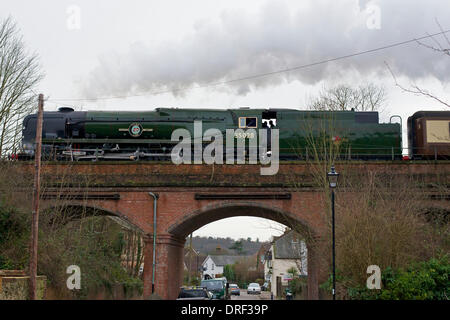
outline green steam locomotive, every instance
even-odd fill
[[[271,139],[274,129],[278,130],[279,160],[294,160],[311,158],[334,148],[343,159],[402,159],[401,125],[397,123],[379,123],[379,112],[329,111],[304,111],[292,109],[252,109],[248,108],[230,109],[194,109],[160,108],[148,112],[106,111],[75,111],[71,108],[61,108],[57,111],[44,113],[42,136],[42,154],[47,159],[61,161],[132,160],[170,160],[172,150],[179,140],[172,138],[172,133],[177,129],[186,129],[194,138],[195,124],[201,122],[203,133],[209,129],[217,129],[222,133],[224,145],[227,139],[243,139],[248,141],[244,150],[237,150],[239,143],[234,143],[235,152],[249,153],[249,147],[252,139],[257,139],[266,134],[268,143],[267,152],[271,152],[273,142]],[[19,159],[29,159],[34,157],[37,114],[33,114],[26,117],[23,122],[22,150],[18,156]],[[208,139],[202,139],[201,143],[204,147],[210,143]],[[234,130],[234,135],[230,137],[226,135],[227,130]]]

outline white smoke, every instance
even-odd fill
[[[83,91],[85,96],[90,97],[128,95],[169,90],[175,90],[174,94],[185,93],[176,90],[211,84],[316,62],[374,48],[440,31],[436,22],[436,18],[444,29],[450,28],[450,2],[440,0],[419,1],[405,0],[360,0],[325,1],[320,0],[293,11],[285,2],[269,1],[264,4],[257,15],[235,10],[226,10],[218,21],[197,23],[191,34],[178,42],[174,41],[158,47],[152,47],[141,43],[133,45],[126,54],[106,54],[100,58],[100,63],[89,75]],[[286,73],[242,81],[238,81],[215,87],[220,90],[231,90],[235,93],[243,95],[256,88],[275,85],[296,80],[309,84],[324,80],[340,79],[348,73],[357,73],[361,78],[382,77],[387,76],[385,60],[397,75],[404,75],[413,80],[431,76],[445,83],[450,79],[450,58],[412,42],[407,45]],[[447,45],[444,36],[438,36],[434,39],[423,40],[427,44],[436,46],[435,40]],[[370,28],[369,19],[375,20],[375,28]]]

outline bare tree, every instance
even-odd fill
[[[450,41],[446,34],[449,31],[444,31],[438,20],[436,18],[436,23],[440,29],[442,34],[442,39],[438,39],[434,36],[429,35],[433,44],[429,44],[419,41],[417,41],[418,44],[437,53],[438,54],[450,57]],[[386,61],[385,63],[395,82],[395,85],[401,89],[402,91],[418,95],[421,95],[432,99],[447,107],[450,107],[450,102],[446,101],[429,91],[413,83],[408,87],[402,85],[398,82],[396,76]]]
[[[420,45],[444,55],[450,56],[450,41],[442,27],[437,19],[436,18],[436,23],[440,29],[444,41],[440,41],[435,38],[435,37],[430,35],[430,39],[434,42],[434,45],[429,45],[424,43],[420,41],[417,41]]]
[[[33,93],[33,89],[43,77],[38,64],[38,56],[35,54],[30,54],[26,51],[23,40],[19,33],[17,25],[13,22],[12,18],[9,17],[0,22],[0,157],[16,150],[19,142],[21,121],[25,115],[30,114],[34,107],[34,100],[38,97]]]
[[[338,85],[334,87],[325,87],[319,92],[318,96],[311,98],[308,106],[310,110],[331,111],[342,111],[354,109],[356,111],[382,111],[386,101],[386,93],[384,88],[371,83],[365,84],[355,88],[344,84]]]

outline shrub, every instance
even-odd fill
[[[305,279],[297,277],[289,281],[289,283],[288,287],[290,292],[295,296],[297,296],[301,294],[303,289],[306,285],[306,279]]]
[[[394,270],[407,270],[414,262],[427,261],[449,251],[449,231],[447,220],[427,217],[425,213],[429,211],[429,204],[424,201],[424,193],[423,182],[412,175],[400,177],[386,173],[364,172],[355,173],[342,171],[341,187],[336,199],[336,268],[338,272],[336,288],[338,299],[352,298],[354,290],[365,284],[368,276],[366,272],[368,266],[377,265],[386,272],[390,266]],[[323,240],[316,243],[320,261],[319,265],[324,267],[320,270],[320,281],[326,280],[331,270],[331,230],[326,230]],[[330,223],[326,227],[331,229],[331,208],[327,207],[324,211],[324,219]],[[444,215],[447,210],[443,210],[438,216]],[[328,194],[324,200],[330,199]],[[372,296],[372,292],[367,295]]]
[[[450,281],[449,277],[450,271],[450,260],[448,256],[444,256],[438,259],[433,258],[426,262],[415,263],[405,269],[398,269],[386,268],[382,273],[382,288],[379,290],[370,290],[364,287],[349,288],[348,292],[351,299],[362,299],[405,300],[448,300],[450,296]]]
[[[226,277],[228,282],[233,281],[235,281],[235,274],[233,265],[226,265],[225,264],[223,273],[225,277]]]

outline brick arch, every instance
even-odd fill
[[[241,216],[251,216],[269,219],[299,230],[299,226],[307,232],[305,236],[308,249],[308,299],[318,299],[318,276],[319,266],[317,254],[312,239],[318,238],[320,233],[298,212],[291,212],[273,204],[264,201],[233,201],[210,202],[197,209],[192,210],[186,209],[181,211],[177,220],[164,228],[166,233],[157,235],[157,261],[156,270],[162,271],[160,266],[164,266],[164,272],[157,272],[156,292],[164,293],[164,298],[175,299],[182,282],[183,274],[183,251],[185,239],[190,233],[209,223],[226,218]],[[146,250],[144,276],[144,295],[148,296],[151,292],[149,285],[151,281],[150,277],[152,268],[147,267],[152,265],[151,252],[153,245],[149,240],[146,244]]]
[[[85,210],[85,216],[87,217],[96,215],[97,216],[109,216],[116,217],[123,221],[127,224],[131,226],[144,234],[145,232],[138,225],[134,223],[124,214],[118,211],[113,211],[108,208],[98,204],[89,203],[87,204],[82,202],[76,201],[66,201],[63,206],[57,205],[53,202],[44,202],[41,208],[42,211],[46,211],[54,209],[63,207],[67,210],[71,210],[71,216],[69,221],[77,220],[82,218],[81,212]]]
[[[183,214],[182,219],[169,226],[167,231],[175,237],[185,238],[194,231],[205,225],[222,219],[241,216],[247,216],[264,218],[278,222],[296,230],[304,230],[314,237],[318,236],[318,232],[306,221],[301,217],[288,211],[272,206],[267,205],[259,202],[245,201],[236,201],[230,202],[225,202],[210,204],[206,205],[199,209]]]

